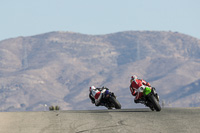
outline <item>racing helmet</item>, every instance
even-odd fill
[[[89,91],[96,89],[95,86],[91,86],[89,89]]]
[[[131,76],[130,84],[131,83],[136,79],[138,78],[136,77],[138,76],[135,75]]]

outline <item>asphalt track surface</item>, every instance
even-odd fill
[[[140,109],[129,109],[113,110],[109,110],[71,111],[57,111],[35,112],[0,112],[0,133],[200,133],[200,108],[165,108],[158,112],[153,112],[146,108],[142,108]]]

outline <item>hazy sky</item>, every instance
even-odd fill
[[[69,31],[95,35],[100,34],[105,34],[131,30],[136,31],[150,30],[153,31],[170,31],[183,33],[200,39],[200,0],[0,0],[0,40],[22,36],[30,36],[49,32],[54,31]]]

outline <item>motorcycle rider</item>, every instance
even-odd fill
[[[143,93],[141,93],[137,92],[138,88],[144,85],[145,86],[151,87],[150,83],[149,83],[142,79],[137,79],[139,78],[135,75],[131,76],[130,84],[131,82],[130,86],[130,90],[132,95],[135,96],[134,102],[137,103],[141,102],[142,100],[143,102],[142,95],[143,97]]]
[[[89,97],[91,100],[91,102],[97,106],[101,106],[100,105],[104,106],[104,103],[101,102],[102,95],[101,90],[105,89],[109,89],[105,87],[99,88],[94,87],[96,86],[92,86],[90,87],[89,88]]]

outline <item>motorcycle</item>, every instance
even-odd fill
[[[157,111],[161,111],[161,107],[159,103],[159,97],[157,93],[158,92],[156,92],[154,87],[140,86],[142,87],[139,87],[137,91],[139,92],[137,93],[143,93],[143,97],[142,95],[141,100],[143,101],[139,102],[145,105],[151,109],[152,111],[156,110]]]
[[[121,109],[121,105],[117,99],[116,98],[115,94],[114,93],[109,91],[110,90],[106,88],[101,90],[100,90],[102,94],[102,97],[100,101],[103,105],[104,106],[109,109],[113,109],[113,108],[117,109]]]

